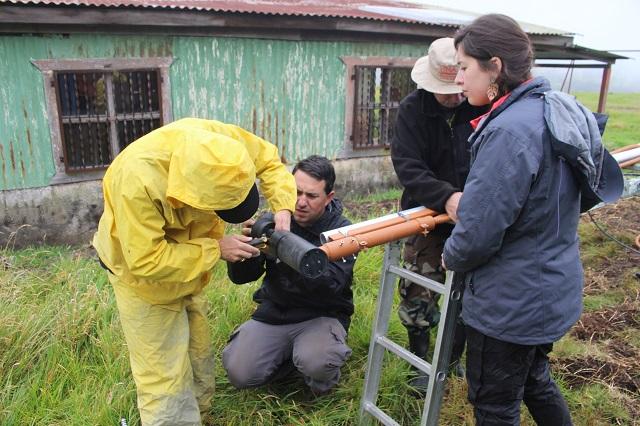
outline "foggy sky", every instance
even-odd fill
[[[610,0],[606,1],[584,0],[538,0],[534,2],[519,0],[412,0],[414,2],[478,13],[503,13],[517,20],[576,33],[573,40],[577,45],[600,50],[607,50],[620,55],[632,57],[628,60],[618,60],[613,66],[609,92],[640,92],[640,1],[636,0]],[[599,91],[602,70],[583,70],[575,69],[573,75],[572,90],[585,91]],[[567,70],[556,70],[544,69],[544,73],[552,73],[550,77],[561,82]],[[616,50],[638,50],[639,52],[616,52]]]

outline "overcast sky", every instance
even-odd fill
[[[640,50],[640,0],[536,0],[535,2],[519,0],[412,0],[415,2],[480,13],[504,13],[518,20],[577,33],[574,39],[576,44],[589,48],[612,51],[619,50]],[[614,64],[613,69],[610,91],[615,92],[625,91],[640,92],[640,52],[612,52],[635,58],[628,60],[619,60]],[[600,84],[601,71],[588,70],[583,72],[582,81],[587,75],[589,80],[596,80],[596,87]]]

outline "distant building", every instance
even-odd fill
[[[189,115],[237,124],[276,144],[287,164],[314,153],[341,160],[336,165],[342,181],[355,188],[374,189],[393,178],[387,153],[399,101],[414,88],[409,69],[434,38],[452,35],[459,26],[474,18],[471,14],[389,0],[351,1],[183,0],[13,0],[0,2],[0,246],[40,243],[69,243],[88,242],[102,210],[100,179],[113,158],[133,140],[161,125]],[[596,58],[608,67],[618,56],[573,46],[572,34],[524,23],[535,44],[538,58]]]

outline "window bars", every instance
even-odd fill
[[[117,154],[136,139],[162,125],[162,115],[160,99],[159,74],[157,70],[133,70],[106,72],[82,71],[60,72],[56,73],[55,82],[60,121],[65,168],[67,172],[78,172],[106,168]]]
[[[389,146],[393,137],[395,122],[398,108],[401,100],[416,88],[410,77],[411,68],[406,68],[375,66],[355,66],[355,91],[354,114],[353,149],[384,148]]]

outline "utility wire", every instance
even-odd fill
[[[591,220],[598,230],[610,239],[625,248],[637,254],[640,254],[640,250],[637,250],[629,245],[617,239],[612,235],[605,230],[595,219],[592,214],[591,211],[586,211],[589,216]]]

